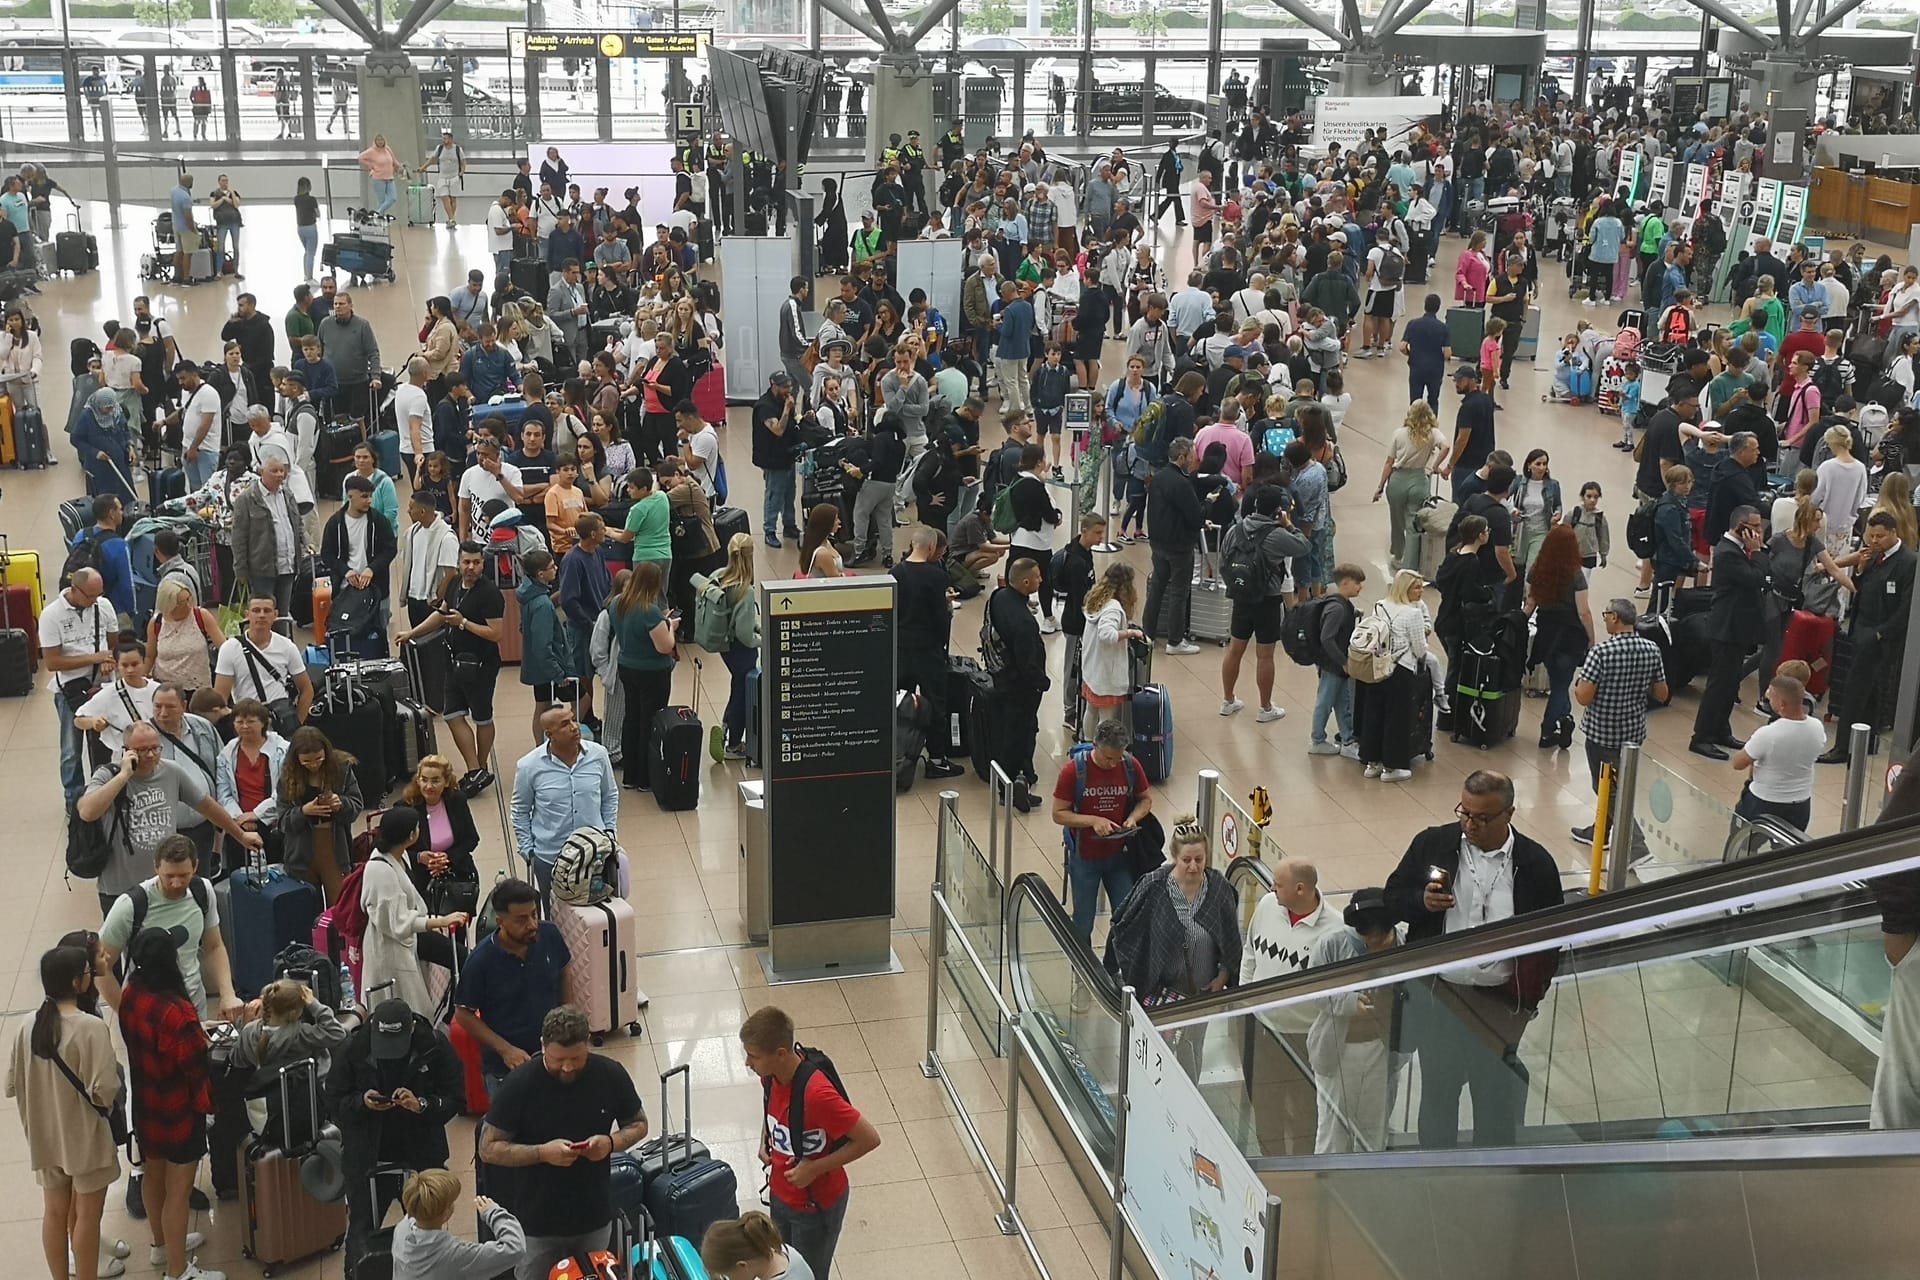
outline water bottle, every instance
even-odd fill
[[[351,1008],[355,1002],[355,989],[349,965],[343,961],[340,965],[340,984],[342,995],[342,1008]]]

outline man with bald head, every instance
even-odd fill
[[[554,863],[566,839],[577,829],[594,826],[613,833],[617,828],[619,787],[606,747],[584,740],[572,707],[564,705],[547,710],[539,721],[545,740],[516,763],[511,810],[515,844],[521,858],[527,862],[544,896],[549,891]]]
[[[1253,1075],[1256,1123],[1264,1154],[1313,1151],[1316,1116],[1316,1094],[1307,1060],[1306,1035],[1319,1011],[1317,1001],[1258,1014],[1258,1026],[1248,1030],[1255,1038]],[[1240,974],[1240,985],[1297,974],[1308,967],[1316,942],[1344,927],[1340,913],[1326,904],[1317,888],[1317,869],[1299,858],[1284,858],[1273,867],[1273,890],[1259,899],[1247,931]]]
[[[74,716],[113,671],[120,630],[114,606],[105,596],[105,580],[95,568],[81,568],[74,573],[69,586],[47,601],[37,625],[43,660],[52,676],[50,687],[54,692],[54,709],[59,726],[61,782],[69,806],[81,797],[85,778],[80,735],[74,724]]]

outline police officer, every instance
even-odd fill
[[[907,206],[910,210],[916,208],[923,214],[928,212],[925,178],[927,155],[922,146],[919,130],[909,130],[905,144],[900,150],[898,161],[902,169],[902,183],[906,190]]]

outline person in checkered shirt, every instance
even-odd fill
[[[1582,726],[1591,781],[1597,792],[1602,765],[1619,765],[1625,744],[1641,745],[1645,740],[1649,702],[1665,703],[1670,696],[1661,651],[1652,641],[1636,633],[1637,611],[1630,599],[1612,599],[1601,616],[1609,636],[1589,651],[1573,685],[1573,699],[1585,709]],[[1594,837],[1592,824],[1571,830],[1572,838],[1587,843]]]

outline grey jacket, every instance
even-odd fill
[[[328,315],[316,326],[326,358],[332,363],[342,386],[363,386],[381,376],[380,354],[377,340],[371,326],[365,318],[357,315],[348,320],[335,315]]]
[[[523,1228],[514,1215],[496,1203],[483,1217],[492,1239],[484,1244],[461,1240],[443,1229],[424,1229],[409,1215],[395,1227],[391,1250],[394,1275],[413,1280],[465,1280],[473,1276],[490,1276],[512,1269],[527,1252]]]
[[[271,585],[279,571],[275,525],[269,508],[272,503],[284,504],[286,517],[294,536],[293,562],[297,565],[309,554],[303,521],[290,484],[283,482],[277,494],[269,494],[257,478],[233,501],[230,540],[236,577],[257,585],[255,589],[271,594]]]
[[[232,1061],[242,1066],[254,1069],[247,1086],[249,1093],[266,1089],[277,1081],[280,1068],[294,1062],[311,1058],[320,1059],[323,1075],[331,1054],[345,1042],[349,1032],[338,1020],[333,1010],[319,999],[310,999],[301,1020],[284,1026],[271,1025],[263,1020],[247,1023],[240,1029]]]
[[[888,370],[881,379],[880,387],[889,415],[900,419],[902,435],[909,439],[925,437],[930,401],[930,393],[925,379],[916,372],[910,374],[903,384],[897,370]]]

